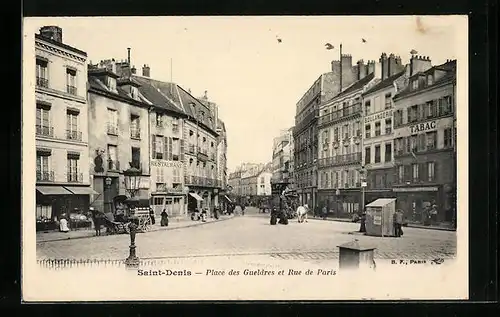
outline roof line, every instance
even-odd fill
[[[176,92],[179,97],[179,102],[181,106],[183,111],[186,112],[186,110],[182,101],[182,97],[181,99],[179,91],[179,86],[176,84],[175,83]]]

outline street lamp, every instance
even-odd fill
[[[139,265],[139,259],[136,255],[136,251],[135,240],[136,233],[139,223],[137,216],[134,215],[128,219],[130,221],[128,225],[130,234],[130,238],[129,255],[125,262],[126,268],[137,268]],[[132,199],[137,192],[139,188],[139,181],[141,172],[138,168],[131,167],[123,172],[125,179],[125,187],[127,191],[130,195]]]
[[[105,184],[106,188],[109,188],[111,186],[112,180],[110,177],[106,177],[105,180]]]

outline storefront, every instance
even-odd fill
[[[319,190],[318,195],[318,205],[320,213],[325,205],[328,211],[328,215],[338,218],[351,218],[353,214],[358,213],[360,208],[359,204],[361,197],[361,193],[359,188],[352,189],[337,189]]]
[[[160,216],[164,209],[170,217],[180,217],[186,215],[185,204],[185,195],[182,193],[167,193],[153,192],[151,199],[151,207],[155,213],[155,217],[160,217]]]
[[[85,213],[89,210],[90,198],[90,194],[98,194],[88,186],[81,186],[44,185],[40,185],[36,187],[36,225],[37,231],[52,230],[57,228],[56,222],[60,219],[62,214],[66,214],[68,218],[73,214]]]
[[[393,191],[397,199],[396,204],[396,208],[402,210],[406,219],[409,223],[422,224],[426,224],[430,223],[426,219],[426,210],[434,205],[437,207],[437,221],[441,222],[445,220],[445,209],[443,197],[443,186],[408,186],[406,187],[394,187]]]

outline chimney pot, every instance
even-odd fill
[[[44,26],[40,28],[40,35],[48,39],[50,39],[60,43],[62,43],[62,30],[60,27],[56,26]]]

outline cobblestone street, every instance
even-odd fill
[[[221,222],[169,231],[160,231],[138,234],[136,238],[137,254],[141,259],[157,260],[171,258],[202,257],[265,256],[280,260],[296,260],[319,263],[338,258],[338,245],[358,239],[360,243],[376,246],[375,259],[418,259],[427,260],[437,258],[453,258],[456,251],[456,237],[455,232],[410,228],[406,228],[403,238],[387,238],[363,236],[349,233],[358,230],[360,224],[309,219],[308,223],[300,224],[293,219],[288,226],[270,226],[268,215],[259,215],[254,211],[244,216],[237,216],[233,219]],[[37,259],[69,259],[122,260],[128,255],[129,235],[114,235],[74,240],[43,242],[37,244]]]

